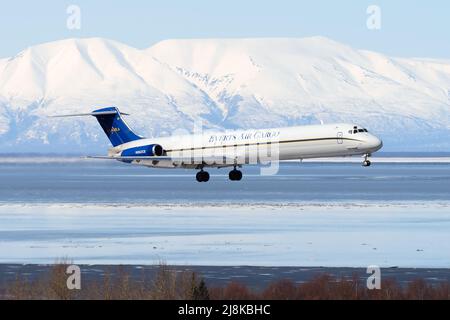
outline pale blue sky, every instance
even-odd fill
[[[11,0],[0,0],[0,57],[12,56],[27,47],[39,43],[74,37],[103,37],[116,40],[138,48],[146,48],[161,40],[171,38],[300,37],[316,35],[326,36],[358,48],[368,49],[392,55],[410,57],[414,56],[444,58],[450,58],[450,2],[445,0],[412,1],[400,0],[369,1],[365,0],[316,0],[312,1],[286,0],[224,0],[220,1],[208,0],[174,0],[154,1],[132,0],[123,1],[113,0],[75,0],[69,1],[41,0],[37,1]],[[66,10],[69,4],[79,5],[82,11],[82,28],[78,32],[66,29]],[[380,6],[382,13],[382,27],[380,31],[369,31],[366,26],[367,15],[366,10],[371,3]]]

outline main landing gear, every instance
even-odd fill
[[[208,182],[210,178],[210,176],[208,172],[204,171],[203,170],[202,168],[201,171],[199,171],[196,175],[196,180],[199,182]]]
[[[210,174],[202,169],[196,174],[196,180],[199,182],[208,182],[210,178]],[[243,175],[241,171],[236,169],[236,167],[231,171],[229,173],[229,179],[232,181],[239,181],[242,179]]]
[[[368,157],[371,155],[367,154],[365,156],[365,160],[364,160],[362,165],[365,167],[367,167],[371,166],[371,162],[372,161],[368,160]]]
[[[230,171],[229,175],[229,179],[232,181],[240,181],[242,178],[242,172],[236,169],[236,167],[235,166],[234,170]]]

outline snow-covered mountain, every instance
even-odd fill
[[[113,41],[96,38],[63,40],[28,48],[14,57],[0,60],[0,147],[3,152],[103,152],[109,143],[94,118],[47,119],[47,115],[87,112],[99,107],[114,105],[133,115],[127,120],[138,133],[148,136],[168,135],[180,128],[191,132],[195,121],[201,120],[207,129],[232,128],[253,128],[342,121],[359,123],[383,138],[386,151],[450,151],[450,61],[423,59],[392,58],[381,54],[355,49],[323,37],[299,39],[166,40],[142,51]]]

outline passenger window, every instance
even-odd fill
[[[352,134],[353,131],[351,130],[349,130],[349,134]]]
[[[362,129],[357,130],[360,132],[364,132],[364,130]]]

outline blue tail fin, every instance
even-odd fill
[[[114,147],[125,143],[141,139],[143,138],[134,133],[125,122],[122,118],[120,111],[115,107],[109,107],[97,110],[96,110],[91,113],[92,116],[96,117],[99,123],[108,137]]]

